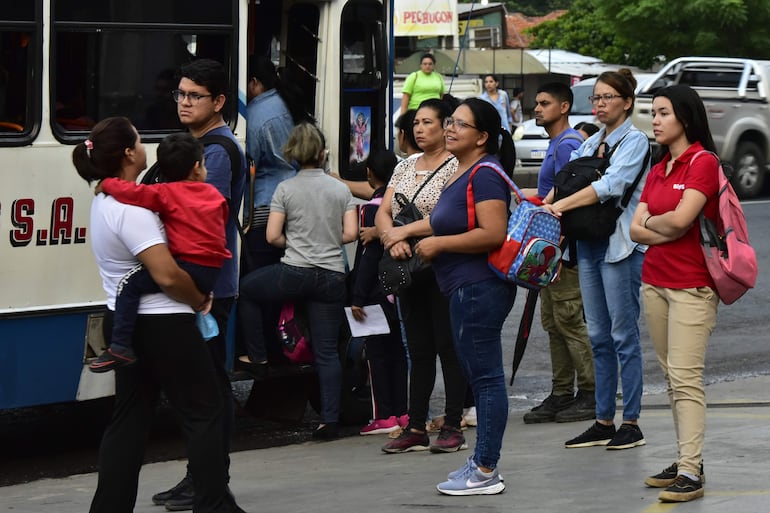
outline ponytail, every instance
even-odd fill
[[[500,136],[501,135],[500,147],[497,156],[507,174],[512,178],[514,172],[516,161],[516,150],[510,132],[504,128],[501,128]]]
[[[131,122],[126,117],[111,117],[101,121],[94,126],[87,139],[74,147],[72,154],[72,161],[78,174],[90,184],[93,181],[116,176],[121,172],[126,148],[134,148],[137,141],[137,134]]]

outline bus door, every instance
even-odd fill
[[[376,0],[349,1],[343,10],[340,31],[340,79],[341,87],[340,110],[339,165],[341,177],[352,180],[366,180],[365,162],[373,146],[383,146],[386,139],[386,125],[385,94],[387,89],[388,63],[386,58],[385,9],[382,3]]]

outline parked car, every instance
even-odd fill
[[[659,89],[668,85],[681,84],[689,85],[699,94],[705,105],[710,129],[721,160],[731,163],[732,171],[731,182],[737,194],[743,198],[755,197],[762,191],[767,175],[770,156],[770,62],[739,58],[705,57],[682,57],[669,62],[637,95],[634,123],[653,140],[651,110],[653,94]]]
[[[544,128],[537,125],[535,119],[529,119],[523,124],[524,132],[523,138],[515,142],[517,157],[524,166],[540,166],[545,156],[549,141],[549,136]],[[594,108],[588,98],[593,94],[593,90],[596,80],[596,76],[581,81],[571,87],[574,99],[568,124],[573,127],[580,122],[589,122],[601,126],[596,118]],[[637,92],[651,81],[655,74],[638,74],[634,76],[637,81]]]
[[[540,166],[545,156],[550,139],[545,129],[537,125],[535,119],[529,119],[523,123],[524,133],[522,138],[515,143],[517,157],[524,166]],[[569,119],[569,124],[574,127],[578,122],[588,122],[598,124],[592,105],[588,98],[593,92],[595,78],[589,78],[572,86],[574,101]]]

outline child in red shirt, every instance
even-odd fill
[[[139,185],[113,178],[106,179],[100,183],[101,191],[111,195],[120,202],[149,209],[158,213],[165,226],[169,249],[181,268],[191,275],[200,291],[211,291],[224,260],[233,257],[226,247],[225,227],[228,219],[228,203],[213,185],[205,183],[206,171],[203,160],[203,145],[188,132],[168,136],[160,144],[157,151],[158,162],[165,182],[152,185]],[[110,347],[88,366],[91,371],[101,373],[136,362],[136,356],[131,346],[131,339],[141,296],[161,291],[144,266],[140,265],[125,275],[118,287]]]

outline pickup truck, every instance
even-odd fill
[[[730,163],[733,171],[731,181],[736,192],[742,198],[756,197],[762,190],[767,172],[767,164],[770,160],[770,61],[763,61],[739,58],[703,57],[681,57],[666,64],[649,83],[638,91],[633,116],[634,125],[653,139],[651,110],[653,94],[662,87],[677,84],[689,85],[698,93],[704,102],[712,135],[721,159]]]

